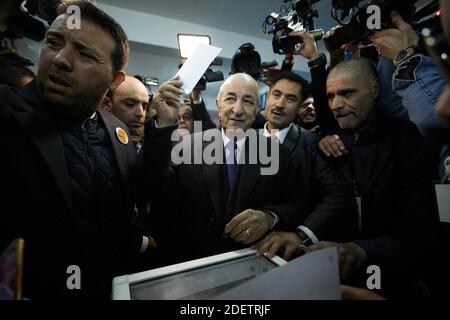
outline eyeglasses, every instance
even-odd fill
[[[431,29],[427,28],[422,30],[422,33],[427,50],[430,56],[433,60],[436,65],[441,71],[448,81],[450,82],[450,48],[448,44],[448,40],[445,35],[446,34],[433,35]]]
[[[193,115],[189,113],[185,113],[185,114],[180,115],[182,116],[178,116],[179,121],[180,120],[183,119],[184,121],[188,121],[193,119]]]

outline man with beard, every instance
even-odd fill
[[[304,129],[312,132],[316,132],[320,129],[318,125],[317,119],[317,115],[315,109],[314,103],[314,99],[311,95],[308,98],[304,100],[300,106],[300,108],[298,114],[298,122],[300,127]]]
[[[128,55],[128,41],[123,29],[109,16],[86,0],[64,2],[58,9],[58,16],[48,30],[40,56],[36,80],[19,89],[0,86],[0,122],[4,131],[1,141],[0,178],[6,187],[0,197],[2,217],[0,235],[0,247],[5,247],[12,239],[20,237],[25,240],[24,275],[24,297],[31,299],[109,299],[113,276],[124,272],[126,253],[143,251],[148,247],[149,239],[134,229],[134,189],[133,174],[136,152],[130,140],[128,129],[110,113],[98,109],[107,91],[118,87],[125,79],[124,69]],[[69,5],[76,5],[81,11],[81,28],[76,29],[69,23],[71,16],[67,13]]]

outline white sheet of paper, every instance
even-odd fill
[[[336,248],[327,248],[322,250],[310,253],[295,259],[284,265],[276,268],[253,279],[241,285],[227,291],[214,298],[216,300],[323,300],[341,300],[337,250]]]
[[[180,78],[183,83],[182,89],[187,93],[191,92],[202,76],[210,65],[222,50],[222,49],[217,47],[201,43],[199,43],[190,56],[179,70],[177,74]]]
[[[440,217],[440,221],[443,222],[450,223],[450,184],[437,184],[436,186],[435,184],[436,190],[436,194],[439,212]]]

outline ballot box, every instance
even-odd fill
[[[287,263],[277,255],[270,259],[264,256],[259,257],[255,255],[255,251],[248,249],[243,249],[200,259],[133,274],[120,276],[113,279],[112,299],[117,300],[167,300],[200,299],[211,299],[220,294],[277,267]]]

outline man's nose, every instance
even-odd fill
[[[334,97],[330,104],[330,106],[331,110],[335,111],[343,108],[344,107],[343,100],[339,97]]]
[[[243,114],[244,113],[244,109],[242,103],[243,102],[239,100],[238,99],[234,105],[232,110],[235,115],[239,116]]]
[[[145,110],[144,112],[145,107],[141,104],[142,105],[139,105],[136,111],[136,115],[138,118],[142,118],[145,117]]]
[[[62,47],[53,58],[53,62],[58,68],[66,71],[70,71],[72,68],[72,54],[71,50],[67,47]]]

